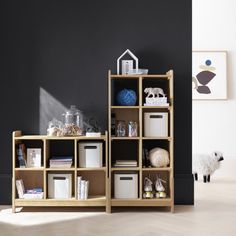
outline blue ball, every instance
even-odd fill
[[[206,60],[205,64],[208,66],[212,65],[211,64],[211,60],[207,59],[209,60]]]
[[[125,89],[121,90],[117,95],[117,98],[116,98],[118,105],[125,106],[132,106],[136,105],[137,98],[136,93],[135,91],[127,89]]]

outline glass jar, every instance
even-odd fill
[[[126,126],[125,121],[121,120],[117,121],[117,126],[116,131],[117,137],[125,137],[126,135]]]
[[[138,135],[138,129],[137,122],[135,121],[129,121],[128,126],[128,136],[131,137],[137,137]]]
[[[70,109],[66,110],[65,113],[62,114],[64,127],[63,132],[63,134],[67,136],[82,135],[83,131],[83,115],[81,111],[77,109],[75,105],[71,105]]]

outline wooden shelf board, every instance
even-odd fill
[[[106,167],[99,167],[101,168],[97,167],[99,168],[76,168],[77,171],[106,171]]]
[[[132,79],[133,77],[133,79],[144,78],[142,79],[149,78],[153,78],[168,79],[169,77],[168,75],[164,74],[153,75],[151,74],[143,75],[145,74],[133,75],[117,75],[113,74],[109,76],[111,77],[109,78],[113,79],[117,79],[128,78]]]
[[[140,167],[113,167],[112,166],[111,171],[139,171],[140,169]]]
[[[59,137],[55,136],[39,135],[22,135],[24,136],[14,137],[15,140],[105,140],[106,138],[106,136],[105,135],[101,135],[101,137],[95,137],[79,136],[67,136]]]
[[[167,140],[169,141],[173,138],[169,137],[142,137],[143,140]]]
[[[149,206],[171,206],[172,202],[170,198],[164,198],[162,199],[111,199],[111,206],[144,206],[142,207]]]
[[[167,167],[157,168],[153,167],[147,168],[149,167],[145,167],[141,169],[144,171],[171,171],[172,170],[171,167]]]
[[[141,106],[142,109],[168,109],[168,110],[172,107],[170,106]]]
[[[74,198],[66,199],[15,199],[15,202],[16,206],[105,206],[106,204],[106,197],[104,196],[92,196],[85,200],[78,200]]]
[[[139,137],[111,137],[111,140],[138,140],[141,138]]]
[[[139,106],[111,106],[111,109],[139,109]]]
[[[35,168],[15,168],[15,171],[43,171],[44,169],[44,167],[39,167]]]
[[[74,167],[68,168],[52,168],[48,167],[50,168],[46,168],[46,171],[75,171],[75,168]]]

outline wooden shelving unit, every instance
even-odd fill
[[[13,134],[13,140],[12,144],[13,152],[13,167],[12,190],[12,209],[14,213],[16,207],[35,206],[102,206],[106,208],[106,212],[110,213],[110,208],[108,168],[108,136],[107,132],[102,137],[88,137],[84,136],[70,137],[51,137],[43,135],[22,135],[22,131],[15,131]],[[103,167],[99,168],[80,168],[78,165],[79,156],[78,151],[78,141],[99,141],[103,142]],[[72,198],[68,199],[48,199],[48,188],[47,177],[48,173],[71,173],[73,178],[72,187]],[[42,148],[42,167],[36,168],[19,168],[16,152],[16,145],[20,143],[24,143],[30,147],[38,148]],[[54,146],[57,150],[57,146],[61,152],[64,148],[71,155],[73,156],[73,166],[70,168],[49,168],[48,161],[51,154],[51,150]],[[40,187],[44,190],[44,195],[43,199],[19,199],[16,189],[16,179],[22,179],[26,188],[31,188]],[[79,175],[89,180],[90,184],[88,199],[84,200],[77,199],[77,176]],[[66,147],[58,147],[62,145]],[[63,155],[68,153],[62,153]]]
[[[173,124],[173,108],[174,104],[173,83],[173,71],[171,70],[165,74],[159,75],[112,75],[110,70],[108,76],[108,119],[109,141],[109,175],[111,206],[153,206],[170,207],[171,211],[174,212],[174,183],[173,174],[174,170],[173,145],[174,140],[173,133],[174,129]],[[115,199],[113,193],[114,185],[113,176],[115,171],[124,172],[131,172],[135,171],[139,177],[139,194],[137,199]],[[144,112],[168,112],[169,134],[167,137],[144,137]],[[165,146],[165,149],[168,149],[170,157],[170,166],[163,168],[155,168],[143,167],[142,158],[143,146],[146,144],[150,144],[154,147],[161,147]],[[154,177],[157,174],[164,178],[168,182],[165,186],[167,194],[167,198],[157,199],[143,199],[143,181],[145,176],[150,176]],[[138,122],[138,137],[111,137],[111,114],[115,113],[117,120],[124,120],[126,123],[132,120]],[[170,105],[168,107],[162,106],[144,106],[145,95],[143,91],[147,86],[152,87],[162,87],[167,93],[168,101]],[[138,98],[136,106],[119,106],[116,102],[116,96],[118,92],[125,88],[131,89],[135,90]],[[113,166],[115,160],[121,149],[126,150],[134,159],[138,161],[138,167],[127,167],[117,168]]]

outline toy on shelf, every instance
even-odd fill
[[[153,167],[161,168],[162,167],[166,167],[168,166],[170,162],[169,157],[169,152],[164,149],[157,147],[155,148],[154,148],[149,151],[149,156],[148,154],[150,162]]]
[[[155,87],[157,88],[146,88],[144,89],[144,93],[148,95],[146,96],[145,100],[147,102],[143,105],[145,106],[169,106],[169,103],[167,102],[167,98],[162,88],[161,88]]]
[[[155,188],[156,192],[155,197],[158,198],[166,198],[165,188],[164,187],[162,183],[162,182],[165,183],[166,183],[166,181],[158,177],[158,175],[157,175],[155,183]]]
[[[116,98],[118,105],[123,106],[134,106],[136,105],[137,97],[136,92],[134,90],[128,89],[124,89],[122,90],[118,93]]]

